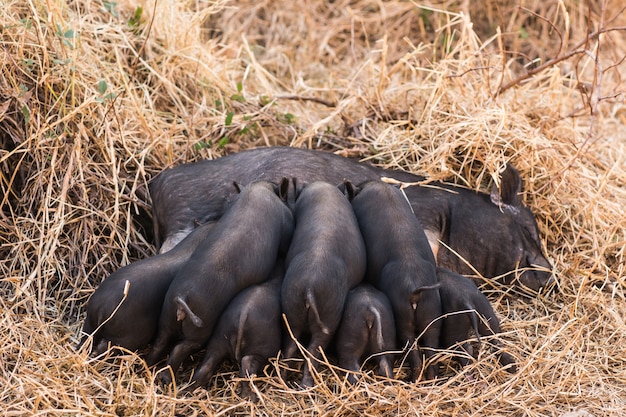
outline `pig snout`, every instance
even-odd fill
[[[551,270],[552,268],[549,262],[542,256],[532,256],[527,258],[527,262],[529,266],[523,269],[519,275],[519,283],[535,292],[539,292],[542,290],[550,287],[556,283],[554,276]]]

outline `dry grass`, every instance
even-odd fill
[[[623,415],[626,405],[625,243],[626,239],[626,111],[624,97],[626,16],[619,1],[523,1],[521,9],[512,1],[450,1],[417,3],[401,1],[158,1],[121,0],[114,2],[6,0],[0,11],[0,190],[0,401],[5,415],[400,415],[585,416]],[[489,294],[502,320],[507,347],[520,361],[520,371],[512,376],[500,370],[489,349],[481,353],[481,361],[459,374],[447,368],[442,382],[411,384],[368,379],[354,388],[346,386],[337,369],[322,371],[323,384],[306,392],[295,391],[275,377],[257,379],[261,400],[257,405],[237,399],[233,373],[220,375],[210,390],[180,399],[154,386],[153,375],[136,355],[128,354],[105,361],[74,352],[87,298],[100,281],[120,266],[152,254],[147,181],[167,166],[259,146],[278,144],[321,148],[484,190],[505,161],[513,161],[525,179],[525,201],[536,212],[549,257],[553,261],[560,291],[533,299],[505,298],[499,288]],[[587,33],[619,28],[587,39]],[[144,9],[138,22],[132,19],[140,5]],[[528,71],[537,72],[532,77],[518,79]]]

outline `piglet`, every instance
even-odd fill
[[[206,385],[212,377],[217,367],[225,360],[229,359],[237,361],[242,379],[259,373],[269,358],[277,356],[281,343],[281,324],[280,290],[284,273],[283,261],[279,260],[267,282],[247,288],[238,294],[229,304],[227,308],[221,315],[214,331],[206,347],[206,351],[203,361],[195,371],[194,382],[186,391],[193,391],[196,387]],[[253,392],[250,385],[245,384],[241,386],[241,397],[255,401],[256,397]]]
[[[307,349],[313,358],[310,362],[311,367],[317,370],[318,361],[322,356],[320,349],[325,349],[331,340],[340,322],[345,301],[349,290],[362,281],[365,270],[365,249],[356,219],[348,200],[336,186],[322,182],[314,182],[305,186],[296,199],[294,212],[296,224],[292,242],[287,255],[286,262],[287,269],[281,292],[282,308],[294,338],[299,341],[304,341],[303,337],[310,336]],[[289,359],[294,357],[298,349],[296,342],[289,335],[285,335],[284,350],[284,358]],[[305,363],[301,386],[308,387],[314,385],[309,364]]]
[[[345,305],[342,319],[336,334],[335,345],[337,353],[339,366],[352,372],[348,372],[348,381],[353,384],[358,380],[354,373],[359,372],[363,360],[370,356],[375,356],[375,360],[378,364],[378,375],[389,378],[393,378],[393,352],[396,348],[396,336],[395,325],[392,308],[386,296],[370,285],[363,283],[349,292]]]
[[[199,244],[207,238],[213,228],[215,222],[210,222],[197,228],[173,249],[169,252],[135,262],[121,268],[110,275],[101,283],[89,299],[87,306],[87,313],[82,331],[84,335],[79,346],[86,342],[90,334],[93,338],[92,350],[96,355],[104,352],[109,344],[125,348],[132,351],[143,349],[151,343],[156,335],[158,322],[164,298],[169,287],[176,274],[189,259]],[[125,286],[128,286],[127,294],[124,300]]]
[[[200,245],[174,279],[166,295],[159,323],[159,331],[152,351],[148,357],[148,364],[155,364],[174,342],[167,364],[175,374],[180,365],[189,355],[203,347],[212,334],[217,320],[230,301],[241,291],[250,286],[264,282],[270,274],[280,254],[284,254],[289,246],[294,226],[293,215],[285,203],[290,184],[290,180],[284,179],[279,186],[265,181],[255,182],[243,188],[237,199],[217,222],[209,238]],[[158,376],[162,384],[171,383],[170,372],[161,372]]]
[[[440,285],[439,292],[440,292],[442,309],[444,316],[442,323],[440,342],[441,347],[445,349],[451,348],[460,344],[461,349],[465,351],[468,355],[460,355],[456,358],[462,366],[466,366],[472,353],[468,338],[472,328],[480,343],[480,336],[493,336],[490,342],[499,349],[498,356],[499,362],[511,373],[517,372],[515,362],[512,356],[502,350],[502,343],[495,335],[501,332],[499,321],[487,297],[479,291],[475,284],[469,279],[442,268],[437,268],[437,274]]]
[[[356,187],[349,182],[345,183],[347,193],[352,196],[351,202],[366,246],[367,258],[366,280],[385,294],[391,303],[395,319],[399,345],[409,347],[408,357],[411,370],[411,380],[417,380],[421,372],[422,362],[420,352],[412,347],[419,335],[419,346],[424,348],[426,358],[432,357],[439,344],[441,307],[434,256],[423,229],[413,213],[411,207],[400,189],[380,181],[368,181]],[[426,378],[431,379],[437,377],[437,365],[432,363],[426,368]]]

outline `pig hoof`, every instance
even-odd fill
[[[255,392],[250,388],[246,389],[242,388],[240,393],[239,394],[240,397],[245,400],[249,401],[253,403],[258,403],[259,399]]]
[[[356,385],[358,381],[357,376],[351,373],[347,376],[347,382],[351,385]]]
[[[510,373],[516,373],[517,371],[517,366],[515,362],[515,359],[509,354],[505,352],[501,352],[500,354],[499,361],[506,371]]]
[[[172,377],[170,372],[170,368],[165,368],[158,373],[156,377],[156,382],[160,385],[164,387],[169,385],[172,384]]]
[[[512,374],[516,373],[517,371],[517,366],[515,363],[511,363],[511,364],[505,366],[504,369],[508,372]]]
[[[303,389],[307,389],[313,387],[313,382],[312,378],[308,377],[310,378],[304,377],[306,378],[303,378],[300,384],[300,388]]]

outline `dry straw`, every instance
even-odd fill
[[[4,415],[250,415],[619,416],[626,410],[625,242],[626,238],[626,112],[624,101],[626,15],[619,0],[580,2],[571,0],[467,2],[345,1],[134,1],[6,0],[0,10],[0,292],[0,402]],[[318,376],[323,383],[311,390],[298,391],[277,377],[274,362],[254,381],[261,400],[254,405],[237,397],[235,371],[227,366],[208,388],[185,398],[155,386],[153,373],[138,356],[128,352],[113,358],[93,358],[75,351],[86,301],[99,282],[122,265],[153,254],[147,182],[164,167],[270,144],[319,148],[484,191],[507,161],[518,167],[525,181],[524,199],[535,213],[559,284],[553,293],[523,298],[497,286],[484,287],[502,320],[506,347],[520,362],[515,376],[500,370],[492,350],[482,349],[478,361],[459,373],[441,352],[444,380],[415,384],[366,378],[354,388],[346,385],[341,372],[330,363]]]

